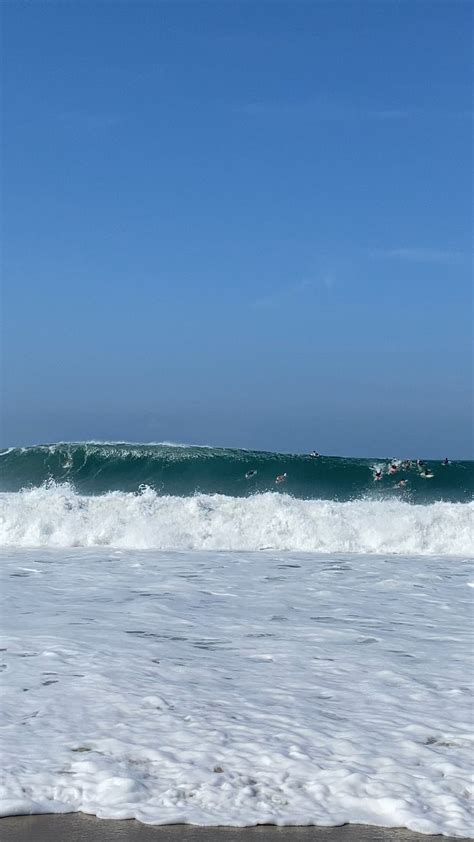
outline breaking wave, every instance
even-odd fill
[[[446,465],[431,461],[419,466],[413,461],[356,459],[326,456],[313,458],[307,454],[290,454],[179,445],[170,443],[148,444],[91,442],[87,443],[63,443],[23,448],[11,448],[0,453],[0,491],[9,492],[39,486],[51,482],[71,484],[79,494],[98,495],[113,491],[137,493],[142,485],[147,485],[159,494],[186,497],[202,494],[248,497],[271,491],[279,491],[300,499],[348,501],[370,496],[377,501],[390,494],[411,503],[454,502],[469,502],[472,498],[474,466],[472,462],[453,462]],[[285,474],[284,484],[276,485],[276,476]],[[380,470],[380,479],[374,483],[374,470]],[[427,469],[428,478],[422,474]]]
[[[407,555],[473,555],[473,503],[436,502],[426,505],[412,504],[398,499],[386,500],[361,499],[346,501],[297,499],[286,494],[267,492],[243,498],[217,494],[197,494],[188,497],[157,494],[153,489],[143,488],[137,493],[115,491],[98,496],[82,496],[68,484],[51,483],[44,487],[25,489],[17,493],[4,492],[0,494],[0,544],[4,546],[69,547],[106,546],[131,549],[256,551],[266,549],[317,552],[396,553]]]

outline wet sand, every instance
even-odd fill
[[[437,836],[415,833],[405,829],[392,829],[354,825],[346,825],[339,827],[289,827],[261,826],[249,828],[215,827],[198,827],[187,825],[148,826],[132,820],[99,820],[94,817],[79,813],[8,817],[0,820],[0,837],[3,842],[97,842],[287,842],[364,842],[460,842],[460,837]]]

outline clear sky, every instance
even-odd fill
[[[63,440],[167,440],[261,448],[361,455],[470,457],[471,446],[472,328],[471,267],[472,4],[468,2],[300,2],[40,2],[3,3],[3,390],[3,445]]]

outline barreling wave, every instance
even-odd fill
[[[249,497],[257,493],[277,491],[302,499],[347,501],[369,496],[379,500],[385,496],[396,496],[413,503],[428,503],[437,501],[466,502],[472,499],[473,462],[457,462],[444,466],[437,462],[426,462],[433,476],[428,478],[422,476],[415,463],[399,463],[396,473],[389,474],[389,461],[327,457],[313,458],[309,456],[166,444],[92,443],[66,444],[65,443],[24,448],[12,448],[0,454],[0,491],[18,491],[24,488],[41,487],[45,482],[69,483],[82,495],[100,495],[111,491],[136,492],[145,484],[158,494],[185,497],[201,494],[218,494],[234,497]],[[374,484],[374,463],[381,471],[381,480]],[[277,487],[275,478],[286,473],[285,482]],[[396,486],[401,479],[407,482],[401,489]]]
[[[45,487],[0,494],[0,542],[3,546],[66,547],[104,546],[128,549],[255,551],[259,550],[370,553],[397,553],[405,555],[472,555],[472,526],[473,504],[438,502],[428,505],[411,504],[396,499],[379,501],[363,499],[344,502],[325,500],[303,500],[272,492],[257,494],[245,499],[221,495],[200,494],[189,497],[161,495],[147,487],[137,494],[117,491],[98,496],[80,496],[71,486],[51,484]]]
[[[257,550],[266,549],[302,551],[425,554],[472,554],[472,462],[425,463],[429,477],[423,477],[416,463],[306,456],[168,444],[93,443],[61,444],[10,449],[0,454],[0,545],[67,547],[100,545],[121,548],[149,548],[169,550]],[[275,482],[278,475],[285,475],[281,485]],[[380,471],[380,479],[374,483],[374,471]]]

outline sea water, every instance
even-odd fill
[[[406,827],[420,832],[471,835],[470,788],[473,742],[472,689],[472,504],[467,501],[471,464],[430,465],[434,478],[422,479],[418,467],[398,464],[395,476],[384,461],[382,483],[374,483],[372,460],[323,460],[194,449],[120,445],[64,445],[7,452],[0,499],[1,585],[0,814],[83,811],[107,818],[138,818],[141,822],[252,825],[260,823],[337,825],[346,822]],[[262,488],[248,488],[245,474],[254,465]],[[166,485],[166,463],[172,462],[170,482],[181,482],[180,495]],[[285,489],[273,485],[284,463],[287,475]],[[407,487],[394,488],[401,476],[407,479]]]

